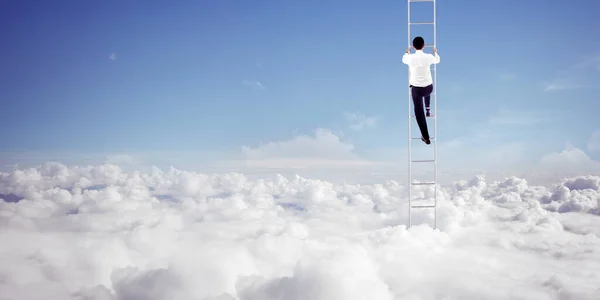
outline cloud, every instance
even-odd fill
[[[456,135],[439,141],[439,155],[444,156],[446,161],[454,161],[453,167],[460,168],[467,158],[469,166],[477,165],[492,168],[517,167],[531,158],[535,151],[539,151],[538,141],[523,139],[521,135],[526,130],[534,130],[540,126],[545,126],[560,121],[561,117],[556,110],[519,110],[502,106],[482,120],[475,123],[462,135]],[[455,118],[462,118],[461,114]],[[507,127],[512,129],[507,131]]]
[[[374,117],[368,117],[362,114],[358,113],[353,113],[348,112],[344,113],[344,115],[345,119],[349,122],[349,127],[354,130],[361,130],[369,128],[373,128],[376,127],[376,122],[377,124],[378,117],[372,116]]]
[[[111,53],[109,57],[109,59],[114,61],[115,59],[116,61],[116,53]]]
[[[259,90],[263,90],[267,88],[260,82],[258,81],[247,80],[243,80],[242,83],[245,86],[249,87],[254,90],[256,91]]]
[[[503,107],[500,107],[495,113],[490,116],[488,120],[490,125],[506,125],[523,126],[537,124],[537,123],[552,122],[557,120],[558,116],[556,116],[555,112],[550,111],[536,110],[514,110]]]
[[[486,118],[471,125],[471,129],[462,135],[458,135],[448,138],[444,138],[438,141],[439,150],[438,155],[441,159],[440,163],[449,168],[457,169],[464,168],[470,169],[475,167],[481,170],[496,170],[517,167],[528,159],[528,155],[532,150],[532,145],[521,139],[516,139],[512,133],[506,131],[507,126],[515,127],[522,131],[524,127],[555,121],[556,117],[552,111],[536,111],[532,110],[526,111],[513,110],[505,107],[500,107]],[[462,118],[462,115],[457,114],[455,118]]]
[[[587,149],[588,147],[588,151],[593,152],[600,152],[600,129],[598,130],[596,130],[591,136],[588,142]]]
[[[354,145],[350,143],[342,141],[340,137],[329,130],[320,128],[315,131],[314,136],[304,135],[299,135],[289,140],[283,141],[274,141],[254,147],[248,146],[243,146],[242,150],[245,160],[245,166],[250,167],[287,168],[300,168],[309,167],[313,168],[344,167],[356,167],[372,165],[374,163],[363,160],[354,151]]]
[[[300,135],[286,141],[278,142],[271,142],[255,147],[243,146],[242,151],[249,159],[273,158],[312,158],[335,159],[353,159],[357,156],[352,152],[354,148],[352,144],[341,141],[340,137],[327,129],[319,128],[315,131],[314,136],[304,135]]]
[[[580,60],[558,72],[554,79],[543,82],[543,90],[547,92],[562,90],[583,88],[593,86],[597,86],[595,82],[600,74],[600,54],[597,54],[584,57]]]
[[[544,85],[544,90],[545,92],[561,90],[573,89],[584,88],[588,86],[589,85],[574,83],[569,79],[560,79],[550,82],[545,82]]]
[[[516,79],[517,77],[517,75],[513,73],[501,73],[497,75],[500,80],[507,81],[512,81]]]
[[[594,299],[600,292],[597,282],[600,277],[600,231],[597,226],[600,177],[583,175],[566,178],[547,187],[531,185],[527,180],[513,176],[494,182],[483,176],[465,178],[447,187],[438,187],[438,230],[426,226],[433,223],[432,210],[413,210],[413,227],[408,228],[406,188],[394,179],[367,185],[336,183],[297,176],[286,177],[277,175],[252,180],[240,173],[208,174],[175,169],[128,173],[113,165],[73,167],[52,163],[29,169],[19,169],[0,174],[0,199],[11,198],[10,202],[0,200],[0,275],[0,299],[117,299],[288,300],[429,299],[438,295],[454,299],[505,299],[509,298]],[[433,187],[414,187],[414,197],[431,199]],[[524,261],[542,268],[533,269],[523,265]],[[454,278],[462,279],[448,284]]]
[[[600,172],[600,162],[593,160],[582,150],[572,146],[570,146],[559,152],[555,152],[542,156],[540,160],[542,167],[554,171],[561,171],[568,172],[570,169],[571,175],[573,172],[582,173],[592,172],[595,173]]]
[[[578,63],[573,66],[574,69],[582,70],[585,69],[591,69],[600,70],[600,54],[595,54],[597,55],[589,55],[584,58]]]
[[[117,155],[112,155],[108,156],[105,162],[107,164],[113,164],[123,166],[127,165],[131,165],[135,163],[135,159],[130,155],[124,154],[115,154]]]
[[[455,136],[450,139],[440,140],[440,146],[447,146],[453,149],[466,148],[473,148],[474,145],[485,143],[486,147],[501,145],[502,142],[506,143],[519,142],[514,140],[511,134],[507,134],[506,127],[511,126],[518,127],[522,129],[529,126],[539,126],[545,123],[557,122],[561,118],[556,111],[548,110],[521,110],[508,108],[503,106],[499,108],[481,121],[472,124],[471,129],[463,135]],[[454,111],[454,118],[464,118],[464,112]],[[507,138],[509,140],[500,140]]]
[[[520,164],[527,160],[527,146],[521,142],[509,142],[498,146],[493,147],[487,151],[481,152],[473,157],[474,159],[478,159],[478,166],[488,166],[491,168],[514,167],[515,165]]]

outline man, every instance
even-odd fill
[[[425,116],[430,116],[430,96],[433,91],[433,81],[430,68],[431,64],[436,64],[440,62],[440,58],[437,53],[437,49],[433,48],[434,55],[424,53],[423,50],[425,43],[422,37],[418,36],[413,39],[413,46],[416,50],[414,54],[410,54],[410,46],[402,57],[402,62],[408,65],[410,77],[409,80],[416,119],[422,135],[422,140],[427,144],[431,144]],[[426,115],[423,109],[423,97],[425,101]]]

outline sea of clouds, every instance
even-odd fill
[[[490,183],[481,175],[438,189],[438,228],[433,230],[433,209],[413,210],[412,227],[408,228],[407,190],[404,183],[389,180],[374,184],[347,184],[297,176],[275,175],[252,179],[240,173],[205,174],[172,169],[147,172],[126,171],[112,164],[72,168],[58,163],[47,163],[38,167],[0,173],[0,299],[139,300],[143,299],[256,300],[276,300],[509,299],[600,299],[600,176],[577,176],[558,181],[552,187],[532,186],[523,178],[511,177]],[[413,196],[426,200],[433,198],[433,186],[413,187]]]

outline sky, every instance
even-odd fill
[[[0,35],[4,44],[0,51],[0,92],[5,130],[0,131],[3,169],[54,161],[73,165],[103,162],[139,165],[175,166],[201,170],[232,170],[250,168],[379,168],[391,172],[406,172],[408,137],[407,67],[400,60],[407,46],[407,5],[405,1],[379,1],[375,4],[358,1],[181,1],[175,4],[158,1],[5,1],[0,4]],[[541,165],[580,174],[600,170],[600,129],[598,96],[600,73],[600,35],[595,30],[600,24],[594,13],[600,6],[593,0],[569,2],[555,0],[517,1],[461,1],[460,5],[441,0],[437,4],[437,46],[441,61],[436,74],[439,167],[448,171],[510,168],[509,174],[526,173]],[[433,12],[431,4],[416,2],[410,14],[426,22]],[[426,147],[417,140],[412,152],[423,156],[432,155],[433,144]],[[412,35],[420,34],[431,44],[433,26],[421,25]]]
[[[409,153],[407,67],[400,61],[411,37],[407,36],[407,6],[405,1],[177,1],[30,1],[0,1],[0,95],[3,126],[0,138],[0,299],[136,300],[147,299],[254,300],[539,299],[592,300],[600,293],[600,123],[599,118],[600,40],[597,1],[445,1],[437,3],[436,45],[442,61],[437,69],[437,147],[417,141],[410,149],[412,159],[428,159],[437,153],[439,186],[412,186],[412,204],[430,205],[435,198],[438,209],[413,209],[409,225],[407,174]],[[415,21],[426,21],[433,7],[418,2],[410,12]],[[433,170],[424,165],[412,169],[413,180],[430,180]],[[430,43],[433,34],[423,29],[415,32]]]
[[[273,176],[256,180],[240,174],[207,174],[178,170],[143,172],[125,171],[114,165],[71,167],[56,163],[47,163],[37,168],[0,173],[0,299],[141,300],[195,299],[202,300],[327,300],[402,299],[429,300],[442,299],[593,300],[600,292],[600,209],[600,176],[578,176],[555,182],[548,188],[529,184],[525,179],[513,177],[495,183],[478,176],[456,183],[452,188],[441,188],[436,230],[431,210],[416,210],[408,229],[405,188],[394,181],[363,185],[329,182],[312,178]],[[416,192],[420,199],[430,197],[434,191],[432,186],[420,186]]]

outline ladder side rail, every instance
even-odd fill
[[[412,102],[410,87],[408,90],[408,147],[408,190],[408,206],[409,212],[408,217],[409,221],[407,226],[411,228],[412,222],[412,208],[434,208],[434,228],[437,228],[437,215],[438,211],[437,204],[438,202],[437,197],[438,191],[437,182],[438,174],[437,169],[438,165],[437,158],[437,64],[434,64],[432,69],[433,73],[433,85],[434,89],[433,96],[434,115],[432,116],[434,121],[434,127],[432,140],[434,143],[434,156],[433,160],[418,160],[414,162],[434,162],[434,177],[432,182],[426,182],[413,184],[412,179],[412,145],[411,140],[416,138],[411,138],[411,100]],[[431,47],[437,48],[437,15],[436,0],[407,0],[408,32],[407,48],[411,48],[411,24],[429,24],[433,25],[433,44]],[[411,2],[433,2],[433,22],[411,22]],[[412,185],[434,185],[434,205],[412,205]],[[408,70],[408,80],[410,86],[410,67]]]
[[[411,227],[412,221],[412,178],[411,149],[412,145],[411,136],[411,120],[410,116],[411,112],[411,92],[409,87],[407,96],[408,100],[407,104],[408,106],[408,143],[408,186],[407,184],[408,190],[408,227]],[[410,12],[411,8],[411,0],[407,0],[408,27],[407,40],[407,49],[410,49],[411,25],[410,27],[411,16]],[[407,81],[411,80],[410,79],[410,68],[407,68]]]
[[[434,136],[436,139],[434,142],[434,183],[435,181],[434,190],[434,229],[438,228],[437,227],[437,222],[438,206],[437,208],[438,183],[437,176],[438,178],[437,169],[438,165],[437,154],[437,136],[437,124],[438,120],[437,101],[437,64],[434,64],[434,75],[433,73],[434,80],[433,85],[435,93],[433,96],[434,104]],[[434,46],[436,50],[438,46],[437,39],[437,12],[436,7],[437,5],[436,0],[433,0],[433,31]]]

